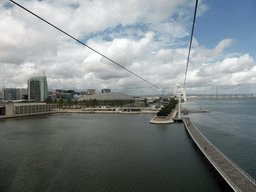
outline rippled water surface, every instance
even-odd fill
[[[231,190],[224,181],[198,149],[186,131],[182,122],[168,125],[157,125],[149,124],[149,120],[155,116],[151,114],[138,114],[134,115],[114,114],[56,114],[12,119],[0,120],[0,191],[226,191]],[[203,101],[209,109],[214,111],[210,114],[191,114],[196,124],[208,138],[230,156],[240,159],[238,163],[255,177],[255,164],[250,146],[255,146],[255,121],[251,128],[250,135],[244,127],[240,128],[225,124],[222,127],[222,115],[227,113],[211,103],[207,105],[208,101]],[[249,121],[250,115],[245,119],[237,110],[237,115],[245,122]],[[202,101],[191,101],[190,107],[194,107]],[[230,113],[231,117],[235,113]],[[239,151],[244,151],[241,155]],[[244,155],[246,158],[243,162]]]

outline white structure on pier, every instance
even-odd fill
[[[181,88],[179,83],[178,82],[177,88],[174,92],[174,94],[178,99],[179,103],[178,104],[178,119],[181,119],[181,104],[186,102],[186,95],[185,88]]]

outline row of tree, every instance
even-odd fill
[[[59,108],[79,108],[90,107],[105,106],[118,107],[122,107],[126,105],[130,105],[130,106],[134,105],[135,102],[131,100],[132,101],[124,100],[113,100],[109,101],[103,100],[105,101],[99,101],[95,99],[85,100],[79,101],[75,100],[73,101],[70,99],[65,100],[61,99],[57,100],[57,99],[53,100],[46,100],[46,103],[51,104],[58,104],[59,106]]]
[[[174,109],[178,103],[178,101],[174,99],[171,99],[169,102],[169,104],[161,109],[157,114],[157,116],[167,116],[171,113],[172,109]]]

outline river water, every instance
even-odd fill
[[[149,120],[155,116],[151,114],[69,114],[56,114],[0,120],[0,191],[230,191],[229,187],[198,149],[186,131],[182,122],[168,125],[157,125],[149,124]],[[206,114],[189,114],[197,127],[209,140],[252,176],[256,178],[255,162],[256,130],[255,110],[256,104],[254,99],[234,100],[220,100],[194,99],[186,103],[186,108],[196,108],[201,107],[213,111]]]

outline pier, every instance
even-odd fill
[[[242,169],[237,165],[233,162],[219,150],[209,141],[206,139],[194,125],[191,121],[190,118],[183,118],[183,121],[188,132],[198,147],[201,151],[215,168],[231,187],[234,191],[245,191],[256,192],[256,183],[254,179]]]

